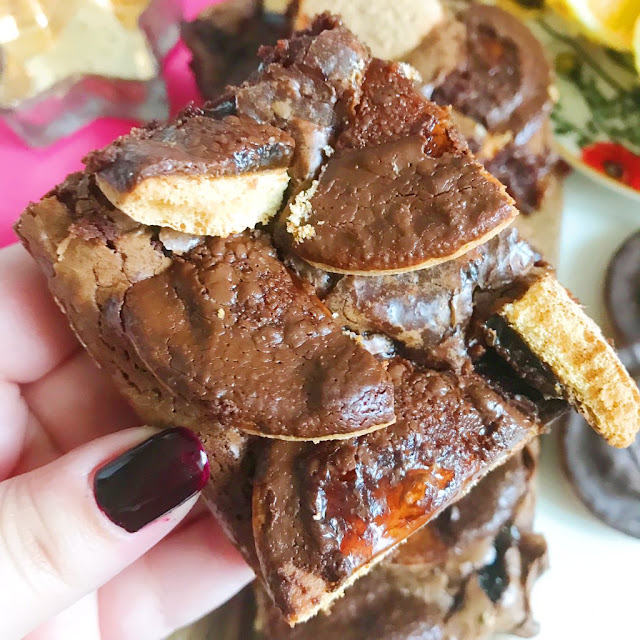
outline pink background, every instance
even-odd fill
[[[65,138],[46,148],[30,148],[17,137],[4,123],[0,121],[0,247],[13,242],[16,238],[11,227],[27,204],[39,198],[71,172],[82,168],[81,158],[90,150],[104,146],[116,137],[125,133],[136,123],[132,121],[105,118],[97,120],[69,137]],[[190,55],[184,44],[179,43],[165,59],[163,71],[167,82],[171,113],[174,113],[188,102],[200,100],[188,66]],[[214,0],[182,0],[185,19],[192,19],[205,5],[214,4]]]

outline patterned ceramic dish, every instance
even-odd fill
[[[632,56],[595,44],[572,32],[570,27],[558,16],[546,13],[526,21],[545,46],[556,70],[558,97],[552,116],[553,127],[558,150],[567,162],[608,186],[640,201],[640,77],[635,68]]]

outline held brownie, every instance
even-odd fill
[[[640,404],[637,388],[594,325],[556,282],[553,271],[504,226],[518,213],[502,187],[479,165],[441,107],[429,103],[408,81],[406,68],[376,60],[337,19],[324,14],[306,30],[261,51],[263,63],[253,76],[202,110],[187,110],[174,123],[136,132],[89,158],[89,166],[25,211],[16,229],[49,278],[51,289],[86,348],[111,375],[145,422],[188,426],[200,433],[211,460],[212,474],[206,499],[291,625],[330,605],[348,585],[540,432],[546,422],[570,401],[581,407],[600,407],[610,391],[626,400],[622,411],[584,411],[595,427],[616,445],[625,444],[639,428]],[[410,329],[429,338],[409,346],[381,322],[373,331],[360,325],[357,313],[346,328],[339,317],[345,305],[331,294],[342,278],[308,263],[279,214],[269,222],[227,237],[181,233],[165,226],[165,211],[149,205],[155,224],[137,222],[112,203],[101,188],[129,157],[122,149],[144,150],[142,138],[177,141],[166,153],[177,188],[189,194],[194,174],[215,182],[221,178],[218,168],[238,161],[213,158],[177,133],[193,119],[210,132],[237,125],[239,134],[219,141],[242,140],[247,120],[282,131],[273,135],[279,171],[288,165],[292,202],[308,180],[319,177],[344,154],[377,154],[392,145],[410,146],[417,155],[416,168],[435,162],[451,175],[443,189],[470,210],[469,221],[458,211],[410,208],[415,195],[410,167],[404,167],[407,180],[385,182],[389,200],[410,211],[409,250],[382,241],[384,265],[416,266],[410,256],[430,257],[429,224],[456,239],[437,267],[421,269],[423,304],[432,305],[428,290],[448,301],[462,289],[472,307],[448,319],[448,328],[437,334],[427,314]],[[399,238],[395,229],[384,229],[385,212],[374,206],[369,190],[350,193],[357,212],[380,223],[381,237]],[[490,318],[500,316],[520,339],[493,348]],[[559,325],[583,328],[562,346],[560,362],[549,353]],[[374,95],[366,81],[381,74],[402,90]],[[443,185],[426,170],[415,186],[436,196]],[[595,351],[605,354],[595,370],[568,355]],[[381,275],[369,270],[362,277],[399,285],[411,274]],[[156,154],[141,182],[167,176]],[[262,166],[260,152],[250,143],[249,173]],[[208,220],[228,220],[228,209],[211,205]],[[331,248],[334,259],[353,247],[342,238]],[[449,264],[467,284],[442,275]],[[370,325],[378,321],[366,306],[358,310]],[[540,387],[547,374],[553,378],[553,394]],[[187,207],[173,210],[186,221],[195,214]],[[526,313],[536,315],[538,326],[531,332]],[[455,257],[462,248],[475,247],[468,258]],[[293,438],[333,442],[282,442]],[[446,341],[459,356],[447,355]],[[486,206],[489,224],[480,224]],[[447,228],[464,222],[462,232]],[[474,176],[467,184],[459,175]]]

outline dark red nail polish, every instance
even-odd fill
[[[206,454],[196,434],[184,428],[172,428],[161,432],[122,454],[97,470],[94,480],[94,491],[97,504],[109,519],[129,532],[134,532],[178,506],[203,488],[209,477],[209,466]]]

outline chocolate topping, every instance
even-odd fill
[[[359,569],[394,546],[432,518],[508,454],[523,445],[539,431],[539,427],[514,408],[479,376],[417,370],[405,360],[391,360],[388,371],[395,385],[397,422],[394,427],[338,444],[304,445],[274,442],[260,465],[254,489],[254,532],[257,552],[269,590],[277,606],[292,620],[299,611],[318,603],[327,591],[335,591]]]
[[[215,98],[224,91],[226,85],[238,85],[257,69],[259,61],[257,54],[259,47],[263,45],[275,45],[278,39],[286,37],[290,32],[290,25],[285,15],[264,12],[261,0],[227,0],[205,9],[193,22],[183,23],[181,30],[183,39],[192,52],[193,56],[191,64],[200,91],[205,98],[211,99]]]
[[[539,127],[551,108],[551,101],[548,90],[551,83],[551,71],[541,44],[526,26],[505,10],[480,4],[472,4],[462,17],[467,30],[466,44],[467,52],[459,66],[445,77],[440,85],[435,88],[431,97],[439,104],[450,104],[463,113],[482,123],[490,132],[513,132],[515,142],[519,144],[527,140]]]
[[[286,167],[290,164],[293,153],[293,140],[288,134],[272,126],[257,123],[251,119],[229,116],[221,120],[205,117],[199,110],[187,110],[174,123],[167,125],[154,125],[133,131],[102,150],[91,153],[85,160],[88,171],[97,173],[120,193],[129,191],[146,178],[172,174],[204,174],[217,177],[242,173],[269,168]]]
[[[640,341],[640,232],[636,232],[625,241],[617,250],[608,267],[605,285],[605,300],[609,317],[619,337],[627,344],[632,344]]]
[[[297,255],[330,271],[373,273],[420,269],[427,263],[441,262],[460,253],[471,243],[480,241],[494,230],[508,223],[516,213],[502,186],[495,182],[467,155],[457,155],[446,151],[438,157],[425,156],[423,140],[416,136],[360,150],[339,152],[327,162],[317,184],[307,193],[309,213],[302,216],[303,229],[312,229],[291,247]],[[292,211],[290,207],[282,214],[291,225]],[[293,199],[293,207],[307,207]],[[300,233],[297,226],[293,235]]]
[[[335,286],[324,302],[331,311],[338,314],[337,321],[358,332],[383,332],[406,345],[414,356],[430,366],[461,368],[469,359],[467,348],[468,341],[467,330],[474,310],[474,296],[478,290],[494,290],[509,284],[529,271],[537,259],[535,251],[519,237],[517,230],[511,228],[459,258],[427,270],[380,277],[345,276]]]
[[[174,257],[171,267],[158,276],[132,286],[127,293],[122,311],[125,333],[150,371],[176,395],[200,405],[207,417],[220,423],[268,436],[309,439],[349,434],[377,427],[393,421],[393,392],[384,369],[367,351],[341,332],[321,303],[297,287],[264,235],[246,233],[224,239],[210,238],[183,257]]]

